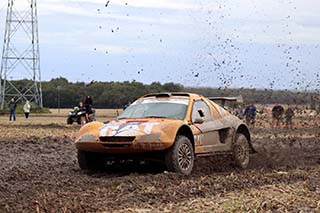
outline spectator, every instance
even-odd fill
[[[285,112],[285,119],[286,127],[288,128],[292,128],[293,126],[292,118],[293,118],[295,114],[293,108],[292,109],[289,105],[287,109]]]
[[[255,123],[257,110],[255,105],[253,104],[251,104],[247,106],[245,110],[244,114],[246,121],[246,122],[248,126],[251,125],[254,127]]]
[[[27,119],[29,118],[29,117],[31,106],[29,102],[30,101],[26,101],[26,102],[23,108],[26,120]]]
[[[16,103],[13,97],[9,103],[9,112],[10,110],[9,120],[11,121],[13,121],[11,120],[16,121],[16,112],[15,114],[16,108]]]
[[[87,96],[85,100],[84,105],[86,112],[86,122],[89,122],[89,115],[92,111],[92,109],[93,101],[91,96]]]
[[[274,127],[279,127],[282,122],[283,124],[283,119],[284,109],[281,105],[277,104],[276,103],[272,110],[273,126]]]
[[[244,113],[241,105],[240,104],[236,110],[235,108],[234,115],[236,116],[240,119],[242,120],[244,117]]]

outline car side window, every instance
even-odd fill
[[[195,103],[194,101],[192,112],[191,119],[193,123],[197,118],[201,118],[204,119],[205,122],[208,121],[212,120],[211,113],[209,106],[203,101],[196,101]]]

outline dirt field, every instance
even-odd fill
[[[252,210],[263,211],[320,212],[320,138],[319,117],[303,115],[298,117],[295,121],[297,125],[296,129],[288,130],[283,128],[271,129],[266,119],[259,122],[256,129],[252,132],[254,144],[259,153],[251,156],[250,168],[244,171],[240,171],[234,168],[231,161],[225,157],[218,157],[207,159],[197,159],[195,169],[190,178],[166,172],[160,169],[144,165],[136,166],[124,165],[109,172],[90,173],[81,171],[77,165],[76,150],[72,141],[64,135],[72,134],[80,128],[76,125],[70,126],[65,125],[65,117],[55,111],[49,116],[32,116],[30,120],[26,121],[21,117],[14,123],[10,123],[6,117],[0,117],[0,212],[123,212],[183,212],[187,211],[198,212],[246,212]],[[99,112],[98,120],[106,120],[115,115],[115,111],[108,110]]]

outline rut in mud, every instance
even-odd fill
[[[31,136],[24,138],[0,138],[0,212],[15,212],[22,211],[33,212],[38,210],[53,212],[61,211],[80,212],[90,212],[103,210],[110,211],[137,211],[150,210],[154,211],[173,210],[194,210],[199,211],[212,208],[223,211],[229,208],[225,201],[235,195],[240,197],[239,203],[247,202],[243,208],[240,204],[231,203],[233,207],[239,205],[238,210],[245,208],[257,208],[263,210],[288,209],[286,210],[303,209],[313,210],[317,208],[317,200],[320,200],[320,144],[319,140],[320,130],[316,127],[311,128],[292,130],[275,130],[257,129],[253,131],[254,137],[254,145],[259,153],[251,156],[250,168],[242,172],[236,169],[228,157],[197,158],[193,174],[189,177],[182,176],[165,172],[159,169],[144,165],[135,166],[125,165],[112,171],[105,171],[97,173],[89,173],[80,170],[77,164],[75,147],[69,138],[59,136],[49,136],[41,137]],[[295,202],[281,202],[277,199],[267,199],[267,193],[274,193],[277,198],[277,190],[282,187],[295,195],[294,189],[303,189],[305,194],[294,197]],[[291,192],[286,186],[293,187]],[[51,128],[60,128],[53,125]]]

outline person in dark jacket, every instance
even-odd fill
[[[84,103],[86,105],[93,105],[93,101],[91,96],[87,96]]]
[[[240,104],[236,110],[235,108],[234,115],[236,116],[240,119],[242,120],[244,118],[244,114],[243,109],[241,105]]]
[[[245,110],[244,114],[246,121],[246,122],[248,126],[251,125],[254,127],[256,118],[257,110],[255,105],[253,104],[251,104],[247,106]]]
[[[11,120],[16,121],[16,112],[15,114],[16,108],[16,103],[13,97],[9,103],[9,109],[10,113],[9,120],[11,121],[13,121]]]
[[[293,123],[292,118],[293,118],[295,114],[293,108],[289,106],[285,112],[285,120],[286,126],[287,128],[291,128],[293,127]]]
[[[282,122],[283,124],[283,120],[284,108],[279,104],[275,104],[275,105],[272,110],[273,123],[273,127],[279,127]]]
[[[89,115],[92,111],[92,109],[93,101],[91,96],[87,96],[84,102],[84,106],[86,110],[86,122],[89,122]]]

